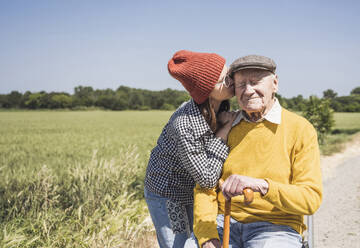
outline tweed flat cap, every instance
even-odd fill
[[[267,57],[258,55],[250,55],[242,57],[241,57],[235,60],[230,66],[229,73],[230,77],[232,77],[234,73],[240,70],[253,68],[254,69],[261,69],[269,71],[273,73],[275,73],[276,67],[276,63],[271,59]]]

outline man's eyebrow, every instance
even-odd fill
[[[240,83],[241,83],[245,81],[249,81],[247,80],[252,81],[257,80],[257,81],[262,79],[264,77],[258,76],[254,76],[256,75],[249,77],[245,78],[247,79],[242,79],[239,81],[237,82]]]

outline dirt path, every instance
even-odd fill
[[[323,202],[320,208],[314,217],[315,248],[337,248],[341,247],[354,248],[360,248],[360,179],[360,136],[357,136],[353,141],[348,144],[347,149],[341,153],[328,157],[322,157],[322,165],[324,181],[324,193]]]

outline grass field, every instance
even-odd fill
[[[330,155],[333,153],[341,151],[344,147],[345,142],[350,140],[355,133],[360,132],[360,113],[335,113],[334,117],[335,121],[335,125],[332,133],[326,137],[325,142],[320,148],[323,155]]]
[[[0,112],[0,119],[0,238],[0,247],[142,247],[133,241],[142,242],[139,236],[146,240],[146,234],[151,227],[145,220],[147,214],[142,196],[143,180],[146,164],[150,151],[155,144],[158,135],[171,114],[170,112],[113,112],[109,111],[87,112],[27,112]]]
[[[172,112],[160,111],[129,112],[95,111],[84,112],[60,111],[31,111],[17,112],[0,112],[0,247],[143,247],[149,237],[152,228],[142,196],[143,180],[148,157],[164,125]],[[360,130],[360,113],[335,113],[336,124],[334,134],[327,139],[330,148],[322,147],[323,152],[330,153],[339,148],[336,144],[349,139],[349,135]]]
[[[335,119],[335,129],[350,130],[355,130],[360,131],[360,113],[335,113],[334,117]]]

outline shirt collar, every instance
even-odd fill
[[[268,121],[279,125],[281,122],[281,116],[282,108],[277,98],[275,98],[275,100],[274,104],[267,114],[264,116],[265,117],[257,122],[259,122],[263,121],[265,119]],[[233,123],[232,126],[234,126],[236,125],[243,119],[249,122],[250,122],[242,110],[239,114]]]

